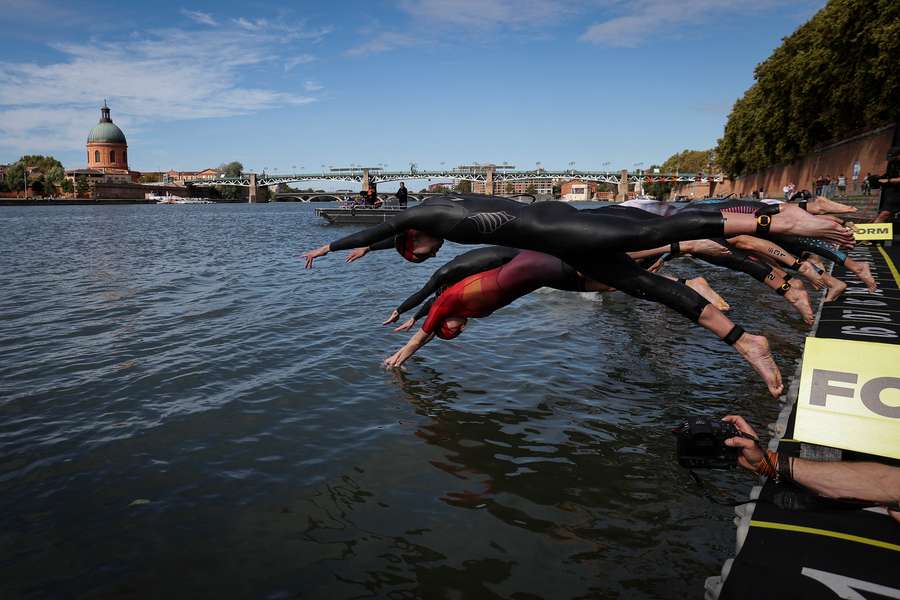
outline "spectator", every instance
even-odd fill
[[[408,192],[405,186],[404,182],[400,182],[400,186],[398,190],[395,195],[401,208],[405,209],[407,206],[408,196]]]
[[[867,172],[866,176],[862,182],[863,196],[869,196],[871,191],[871,180],[870,182],[872,176],[870,172]]]
[[[786,184],[783,188],[783,193],[785,202],[786,201],[788,201],[791,195],[791,188],[790,184]]]
[[[840,196],[845,196],[847,184],[846,186],[846,179],[843,173],[838,177],[837,184],[837,191]]]
[[[900,523],[900,468],[873,462],[822,462],[787,456],[769,450],[766,456],[755,440],[759,438],[743,417],[730,415],[722,419],[733,424],[739,431],[752,437],[734,437],[726,440],[725,445],[740,448],[741,453],[737,462],[743,468],[780,481],[793,481],[824,497],[836,499],[850,499],[889,505],[889,515]]]
[[[900,212],[900,147],[892,147],[888,154],[888,160],[885,174],[878,178],[877,181],[881,189],[881,196],[879,208],[879,212],[874,222],[887,222],[893,218],[894,213]]]

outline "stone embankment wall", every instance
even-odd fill
[[[814,191],[814,180],[821,176],[828,176],[835,182],[840,175],[845,175],[847,182],[846,195],[858,195],[862,193],[862,183],[867,173],[883,175],[886,165],[886,155],[892,144],[896,125],[890,125],[862,133],[852,137],[817,148],[802,159],[789,164],[773,166],[762,171],[721,182],[711,191],[706,183],[689,184],[676,188],[673,195],[682,195],[695,198],[701,198],[709,194],[721,195],[734,194],[740,197],[749,197],[753,191],[763,189],[768,197],[782,198],[784,186],[793,182],[798,190],[805,189]],[[854,179],[854,167],[858,161],[858,175]]]

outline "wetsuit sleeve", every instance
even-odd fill
[[[420,319],[428,315],[432,306],[438,297],[432,297],[423,304],[419,309],[414,316],[414,319],[418,321]]]
[[[512,260],[520,251],[517,249],[493,246],[473,250],[465,253],[455,258],[434,272],[426,284],[419,290],[407,298],[397,309],[398,313],[402,314],[418,305],[428,297],[442,287],[447,287],[471,275],[498,267]]]
[[[377,242],[383,241],[391,238],[400,231],[397,225],[392,219],[372,227],[341,238],[331,243],[330,248],[331,251],[349,250],[354,248],[371,246]]]
[[[443,237],[459,221],[459,214],[450,206],[439,204],[424,204],[403,211],[399,214],[382,223],[336,240],[330,244],[330,251],[338,251],[368,246],[387,239],[406,229],[417,229],[438,237]]]
[[[375,243],[369,246],[369,251],[376,251],[390,249],[395,249],[395,242],[394,237],[388,237],[381,241]]]

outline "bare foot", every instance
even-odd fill
[[[857,212],[856,208],[848,205],[833,201],[823,196],[818,196],[813,200],[808,202],[807,207],[808,212],[819,215],[824,214],[844,214]]]
[[[843,294],[847,287],[846,283],[829,275],[825,275],[824,278],[825,283],[828,288],[828,292],[826,293],[825,302],[830,302],[835,300]]]
[[[780,396],[783,391],[783,385],[780,371],[771,353],[767,339],[763,336],[753,335],[745,332],[733,346],[762,378],[766,384],[771,395],[776,398]]]
[[[798,311],[808,325],[814,324],[814,316],[809,297],[802,282],[796,278],[789,281],[791,289],[784,294],[784,298]]]
[[[865,283],[870,293],[874,293],[878,290],[877,285],[871,273],[870,267],[868,263],[856,261],[852,259],[848,258],[845,261],[844,266],[854,273],[859,279]]]
[[[812,284],[814,288],[819,289],[823,288],[825,284],[823,280],[823,274],[820,274],[818,270],[811,264],[807,261],[802,261],[798,270],[800,274]]]
[[[825,271],[825,266],[823,260],[819,256],[811,254],[807,254],[806,261],[811,263],[819,270]]]
[[[686,281],[686,285],[699,294],[719,310],[723,312],[730,310],[730,305],[716,292],[711,287],[703,277],[697,277]]]
[[[854,239],[852,230],[824,216],[814,216],[796,206],[782,204],[780,213],[772,219],[773,233],[785,233],[795,235],[825,239],[839,244],[843,247],[852,248],[854,244]]]

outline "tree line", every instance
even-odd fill
[[[827,5],[783,42],[754,72],[755,83],[733,106],[717,148],[719,164],[727,174],[741,175],[798,159],[823,143],[847,137],[858,131],[896,122],[900,115],[900,3],[896,0],[830,0]]]

